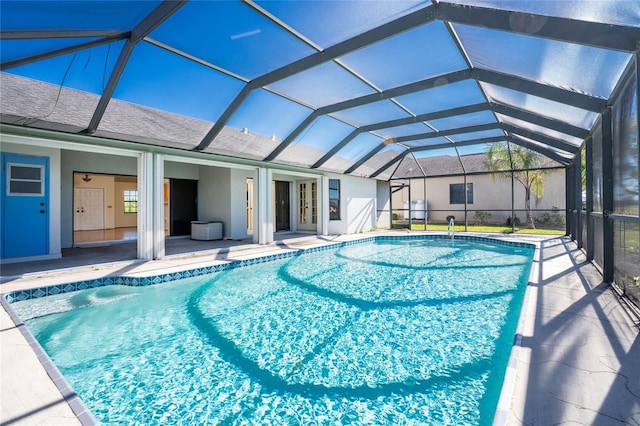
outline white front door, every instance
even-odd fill
[[[317,180],[313,179],[314,180],[297,181],[298,195],[298,224],[297,228],[300,230],[308,230],[317,231]]]
[[[104,190],[101,188],[74,188],[74,231],[93,230],[104,229]]]

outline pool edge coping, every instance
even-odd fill
[[[526,318],[525,311],[528,302],[534,271],[534,266],[539,255],[540,243],[500,239],[492,236],[464,235],[449,236],[445,234],[419,234],[403,235],[389,235],[365,236],[347,241],[333,242],[313,247],[294,248],[286,252],[275,254],[258,256],[247,259],[227,261],[223,263],[190,270],[189,271],[211,269],[193,276],[207,275],[247,266],[300,255],[307,252],[312,252],[382,240],[411,240],[422,239],[443,240],[447,239],[498,243],[502,245],[529,248],[534,249],[531,267],[514,338],[492,424],[496,426],[506,425],[514,390],[523,329]],[[189,277],[182,276],[176,277],[177,272],[159,275],[150,275],[146,277],[107,276],[90,281],[101,281],[99,285],[65,291],[60,291],[50,294],[47,289],[86,282],[82,281],[45,287],[40,287],[0,294],[0,302],[33,351],[49,377],[72,410],[79,422],[85,426],[100,424],[59,370],[28,328],[10,305],[15,302],[86,289],[114,285],[147,286],[165,283]],[[21,299],[9,300],[9,296],[17,292],[26,292],[45,291],[43,295]],[[141,284],[134,285],[117,282],[117,278],[143,280]],[[104,283],[104,278],[112,282]]]
[[[527,284],[523,298],[513,342],[504,375],[503,381],[492,424],[492,426],[508,426],[508,419],[514,395],[518,368],[520,361],[524,331],[527,324],[527,308],[531,302],[533,287],[537,282],[538,271],[540,259],[540,242],[532,243],[535,247]]]

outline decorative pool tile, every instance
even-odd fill
[[[476,236],[435,234],[437,235],[390,235],[371,237],[307,248],[236,261],[207,266],[184,271],[140,278],[124,276],[106,277],[89,281],[81,281],[59,285],[13,292],[3,295],[9,303],[37,298],[60,293],[112,285],[139,286],[154,285],[197,276],[213,274],[237,268],[298,256],[302,254],[327,250],[341,247],[380,241],[417,240],[436,240],[447,239],[476,241],[525,248],[535,248],[535,244]]]

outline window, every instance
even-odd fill
[[[124,213],[138,213],[138,190],[124,190]]]
[[[460,184],[450,184],[450,204],[465,204],[464,184],[462,183]],[[467,183],[467,204],[473,204],[473,183]]]
[[[43,167],[36,165],[14,164],[8,164],[7,195],[16,195],[39,196],[44,195],[44,190]]]
[[[337,179],[329,179],[329,220],[340,220],[340,181]]]

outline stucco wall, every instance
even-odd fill
[[[194,164],[174,162],[170,161],[165,161],[164,166],[164,178],[184,179],[195,180],[199,180],[200,166]]]
[[[230,172],[230,212],[229,237],[233,239],[243,239],[248,237],[247,230],[246,208],[247,204],[247,195],[246,182],[247,178],[254,178],[254,172],[246,170],[232,169]]]
[[[369,231],[377,226],[377,183],[375,180],[336,174],[327,176],[331,179],[339,179],[341,191],[340,195],[341,211],[341,220],[329,220],[329,234],[343,234],[363,232]]]
[[[390,199],[390,186],[389,182],[385,181],[376,181],[377,195],[376,199],[377,201],[377,227],[380,228],[386,229],[390,228],[390,205],[391,207]]]
[[[198,185],[198,220],[207,221],[219,221],[223,222],[224,236],[231,239],[230,227],[231,219],[231,170],[226,168],[213,167],[207,166],[199,166],[199,173],[200,179]]]

